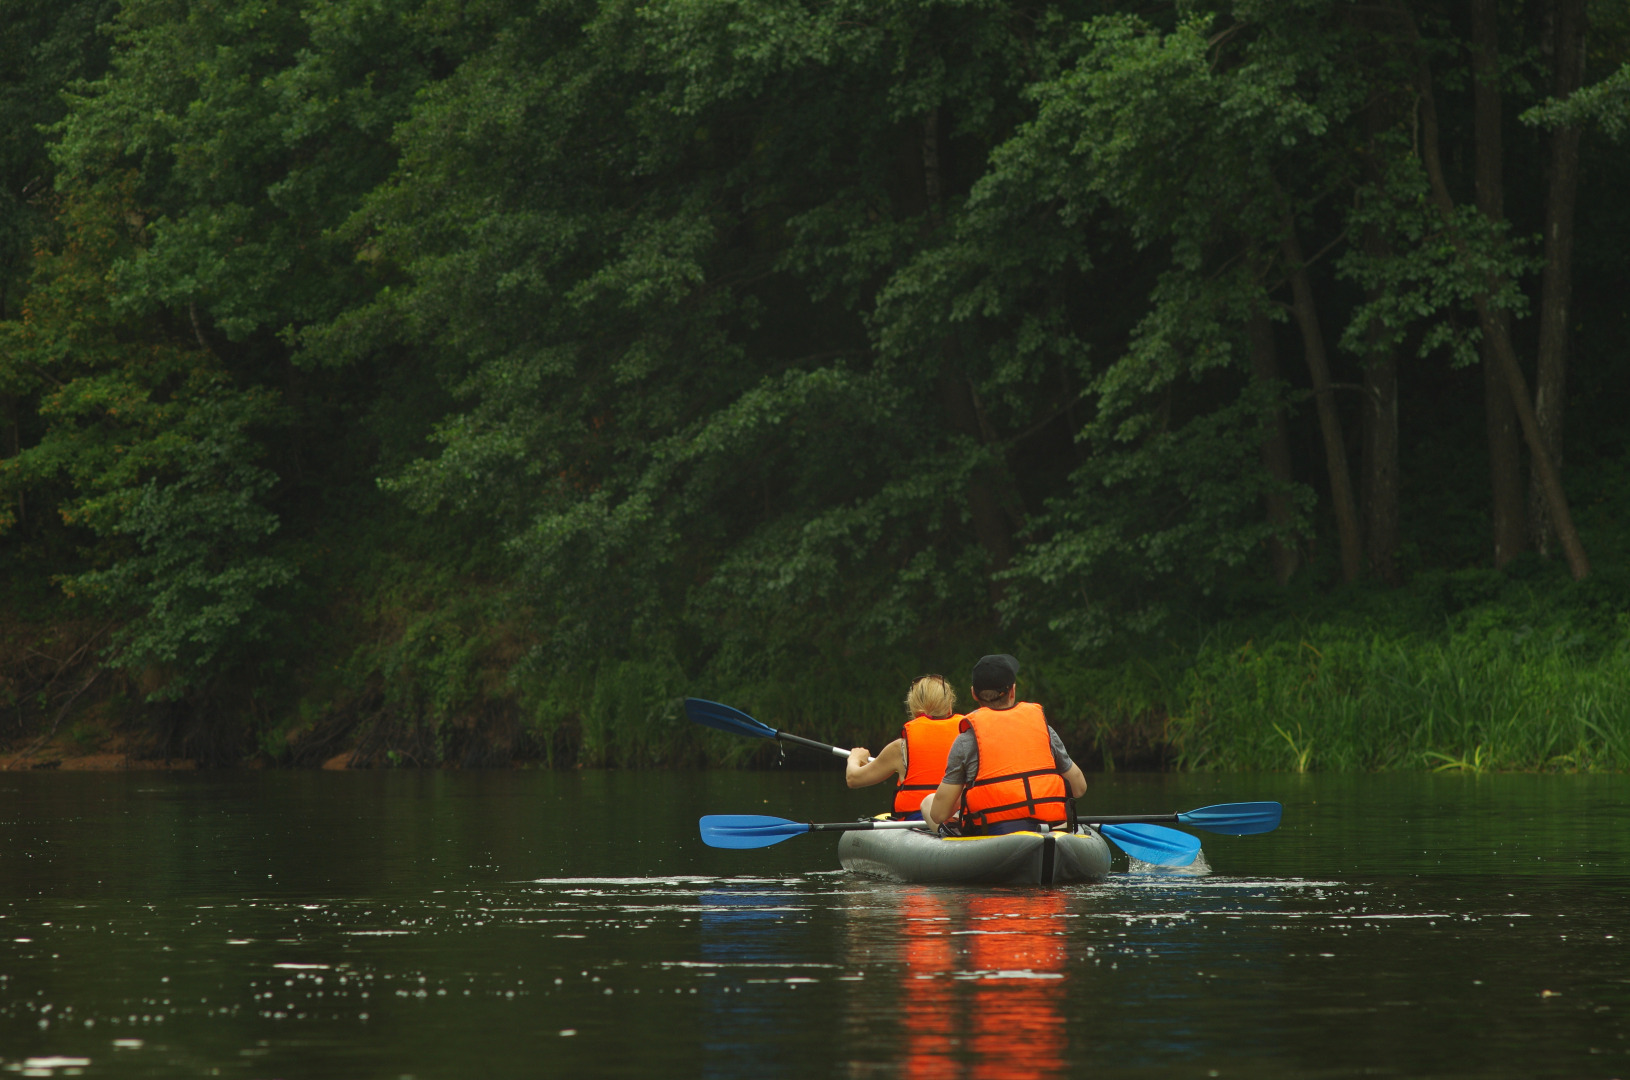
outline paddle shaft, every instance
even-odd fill
[[[1275,801],[1257,801],[1214,805],[1174,814],[1125,816],[1110,816],[1095,818],[1097,822],[1107,824],[1151,824],[1174,822],[1208,831],[1232,835],[1251,835],[1272,831],[1278,827],[1282,818],[1283,806]]]
[[[923,821],[884,821],[870,820],[868,821],[833,823],[810,823],[808,827],[810,832],[835,832],[860,831],[878,829],[923,829],[928,827],[928,823]]]
[[[774,738],[795,743],[815,749],[829,752],[836,756],[844,758],[849,757],[849,751],[832,745],[808,739],[777,730],[774,734]]]
[[[1108,816],[1095,816],[1091,818],[1091,824],[1146,824],[1175,823],[1180,821],[1180,815],[1176,813],[1158,815],[1130,815]]]

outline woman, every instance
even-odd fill
[[[846,769],[846,781],[851,789],[874,785],[893,775],[898,778],[893,803],[893,817],[898,820],[921,820],[925,794],[930,797],[943,780],[949,748],[960,732],[963,717],[956,712],[956,694],[947,681],[939,675],[925,675],[912,682],[905,703],[909,718],[898,739],[889,744],[874,758],[865,747],[852,748]]]

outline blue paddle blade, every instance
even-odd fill
[[[753,849],[771,846],[794,836],[806,834],[812,830],[809,824],[769,816],[755,815],[708,815],[699,819],[701,837],[708,846],[727,849]]]
[[[698,724],[731,734],[761,738],[774,738],[776,734],[774,730],[741,711],[727,705],[702,699],[685,698],[684,707],[689,719]]]
[[[1279,802],[1265,801],[1222,804],[1202,808],[1177,815],[1178,821],[1184,824],[1214,832],[1233,835],[1245,835],[1269,832],[1279,827],[1283,809]]]
[[[1130,856],[1148,864],[1177,867],[1192,865],[1202,848],[1199,839],[1177,830],[1151,824],[1106,824],[1098,827],[1100,832]]]

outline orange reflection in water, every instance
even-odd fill
[[[900,1073],[912,1080],[1004,1080],[1011,1077],[1040,1078],[1063,1075],[1067,1058],[1067,1035],[1061,1011],[1067,961],[1063,931],[1064,897],[1053,892],[964,895],[915,891],[906,899],[901,997],[905,1027],[905,1056]]]
[[[962,1075],[957,1058],[957,1046],[961,1033],[950,974],[956,968],[955,939],[950,934],[949,912],[937,896],[914,891],[905,903],[903,992],[902,997],[907,1049],[901,1075],[909,1080],[946,1080]]]
[[[1067,1038],[1061,1010],[1065,965],[1063,926],[1064,898],[1051,892],[1029,894],[986,895],[972,898],[969,903],[970,929],[979,929],[982,919],[986,933],[969,935],[969,967],[978,974],[970,1007],[973,1061],[969,1076],[983,1080],[1020,1076],[1039,1077],[1061,1075],[1067,1058]]]

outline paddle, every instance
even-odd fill
[[[1219,804],[1181,813],[1158,815],[1128,815],[1093,818],[1093,824],[1112,825],[1143,823],[1176,822],[1208,831],[1232,835],[1246,835],[1264,833],[1276,829],[1280,823],[1283,808],[1279,802],[1266,801]]]
[[[761,815],[708,815],[699,819],[702,840],[711,847],[733,849],[753,849],[771,846],[796,836],[814,832],[837,832],[882,829],[925,829],[929,826],[923,821],[893,821],[871,820],[836,823],[808,823]]]
[[[927,829],[927,823],[920,821],[869,820],[837,823],[809,823],[762,815],[709,815],[699,819],[701,837],[707,845],[717,848],[744,850],[772,846],[793,837],[815,832],[838,832],[883,829]],[[1194,861],[1200,849],[1199,841],[1184,833],[1151,825],[1107,825],[1100,831],[1130,855],[1147,863],[1171,866],[1186,866]]]
[[[1148,864],[1177,867],[1190,866],[1200,854],[1201,844],[1197,838],[1177,830],[1151,824],[1098,824],[1099,832],[1130,856]]]
[[[849,750],[775,730],[743,712],[727,705],[702,699],[686,698],[684,702],[685,711],[693,722],[727,733],[751,737],[785,740],[827,752],[839,757],[848,758]]]

